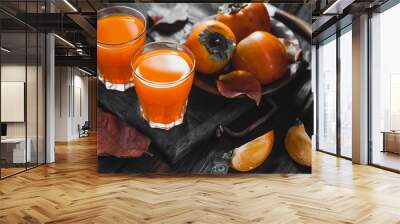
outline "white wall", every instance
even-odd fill
[[[1,81],[16,82],[14,81],[26,83],[26,107],[24,106],[21,110],[26,110],[27,120],[23,122],[7,122],[7,138],[25,138],[25,134],[29,140],[30,138],[31,149],[32,161],[36,163],[36,158],[39,158],[39,164],[44,162],[44,131],[44,92],[43,85],[44,87],[43,79],[44,75],[41,66],[38,67],[29,65],[25,68],[25,64],[10,63],[8,64],[2,64],[1,69]],[[1,110],[7,110],[11,108],[1,108]],[[36,153],[40,155],[37,157]]]
[[[81,72],[78,69],[70,67],[56,67],[55,75],[56,80],[55,87],[56,85],[55,98],[55,141],[68,141],[76,139],[79,137],[78,129],[78,125],[83,125],[85,121],[88,121],[88,78]]]
[[[11,64],[7,64],[9,65],[2,65],[1,68],[1,81],[18,81],[25,82],[25,65]],[[23,122],[10,122],[12,123],[7,123],[7,137],[25,137],[25,123]],[[6,108],[1,108],[1,110],[6,110]]]
[[[26,76],[25,65],[15,64],[5,64],[1,66],[1,81],[11,81],[26,82],[25,77]],[[7,133],[8,137],[25,137],[25,122],[7,122]],[[35,107],[33,108],[36,112],[37,101],[36,96],[36,88],[27,88],[27,103],[30,104],[26,106]],[[36,80],[33,80],[30,74],[36,74],[36,66],[29,66],[28,64],[27,68],[29,83],[28,82],[29,87],[34,86],[36,87]],[[37,116],[36,113],[27,113],[28,122],[32,122],[36,123]],[[28,123],[28,129],[33,126],[33,124],[29,125]],[[2,110],[6,110],[8,108],[2,108]],[[30,108],[28,112],[31,112],[32,108]],[[28,138],[29,136],[29,129],[28,131]],[[34,128],[36,131],[36,126]]]
[[[79,133],[78,132],[78,125],[83,125],[85,121],[88,121],[88,78],[83,76],[80,72],[76,74],[77,70],[74,70],[75,74],[74,73],[73,92],[74,95],[72,97],[74,102],[70,104],[73,105],[72,111],[71,128],[72,126],[71,132],[71,136],[72,134],[73,138],[78,138]]]
[[[69,74],[69,67],[56,67],[55,70],[55,115],[55,141],[67,141],[68,139],[69,126],[68,124],[69,110],[68,112],[69,105],[68,101],[70,96],[68,96],[70,79]]]

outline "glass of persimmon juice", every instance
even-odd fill
[[[147,44],[136,53],[132,60],[132,67],[134,78],[135,89],[139,100],[141,113],[144,119],[148,121],[150,127],[168,130],[177,125],[182,124],[186,109],[189,93],[191,89],[194,75],[195,60],[194,56],[190,50],[184,46],[173,42],[153,42]]]
[[[133,8],[122,6],[112,6],[98,11],[97,26],[97,61],[100,81],[104,83],[107,89],[123,91],[133,86],[133,77],[130,65],[131,59],[135,52],[143,46],[145,42],[146,24],[146,20],[143,14]]]

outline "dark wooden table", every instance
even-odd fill
[[[380,133],[384,134],[383,135],[383,148],[382,152],[390,152],[398,154],[400,154],[400,131],[385,131]]]
[[[124,93],[106,90],[103,85],[99,82],[98,93],[98,99],[99,107],[110,112],[133,126],[147,136],[151,138],[152,142],[149,151],[153,156],[145,155],[139,158],[98,157],[98,172],[114,172],[145,173],[154,172],[153,166],[161,161],[169,165],[166,173],[181,174],[216,174],[237,173],[231,169],[222,157],[224,153],[249,141],[263,134],[267,131],[273,129],[276,137],[272,153],[264,163],[249,173],[311,173],[311,168],[298,165],[289,157],[284,146],[284,138],[288,129],[294,122],[296,118],[301,118],[310,136],[313,131],[313,97],[311,89],[311,72],[309,67],[310,55],[310,40],[305,40],[298,36],[303,50],[303,60],[298,70],[299,75],[286,86],[274,94],[263,97],[261,105],[257,107],[253,102],[247,99],[227,99],[207,93],[194,86],[190,94],[188,109],[184,124],[168,132],[149,128],[139,115],[136,93],[131,89]],[[250,133],[240,138],[234,138],[224,135],[219,138],[216,134],[217,125],[221,123],[234,130],[242,130],[267,113],[271,111],[271,102],[276,103],[277,109],[269,119]],[[203,17],[213,14],[216,10],[217,4],[190,4],[189,23],[185,27],[168,38],[182,39],[185,32],[182,30],[190,30],[190,26]],[[155,4],[129,4],[145,13]],[[150,39],[160,40],[165,37],[153,30],[148,35]]]

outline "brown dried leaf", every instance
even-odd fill
[[[261,99],[261,85],[259,81],[249,72],[240,70],[236,70],[226,74],[220,75],[217,81],[217,87],[219,92],[224,96],[228,98],[234,98],[239,97],[244,95],[251,99],[255,101],[258,106]]]
[[[126,157],[135,158],[140,157],[146,152],[148,148],[150,143],[150,139],[142,134],[133,127],[123,121],[119,119],[111,113],[105,112],[98,108],[97,117],[98,115],[97,124],[97,154],[100,156],[112,156],[126,158]]]
[[[188,10],[188,6],[184,4],[176,4],[172,9],[155,4],[148,12],[148,14],[151,19],[153,23],[153,29],[161,33],[171,34],[183,28],[186,23],[188,19],[188,15],[187,10]]]

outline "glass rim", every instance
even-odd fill
[[[185,45],[177,43],[178,42],[168,41],[154,41],[156,42],[151,42],[146,44],[139,49],[134,55],[131,61],[130,65],[135,78],[138,78],[147,84],[154,86],[160,86],[165,87],[174,86],[184,81],[193,73],[194,73],[195,67],[195,63],[196,63],[194,54]],[[182,47],[183,48],[185,53],[187,53],[190,58],[192,59],[193,63],[189,71],[187,72],[183,75],[177,80],[170,82],[158,82],[149,80],[145,78],[141,75],[135,72],[136,68],[134,61],[138,56],[142,54],[145,48],[152,45],[156,45],[159,44],[173,44],[176,46]]]
[[[97,40],[97,43],[100,44],[104,45],[115,46],[127,44],[138,40],[139,39],[146,33],[147,25],[147,21],[145,16],[138,10],[131,7],[125,6],[111,6],[109,7],[103,8],[97,11],[98,14],[105,11],[110,9],[114,9],[118,8],[121,9],[125,9],[133,11],[136,13],[138,13],[143,21],[144,25],[144,27],[140,34],[130,40],[122,42],[114,43],[108,42],[104,42]],[[133,17],[135,16],[124,13],[121,13],[117,12],[118,13],[113,13],[109,15],[107,15],[101,18],[103,18],[108,17],[114,15],[128,15]]]

